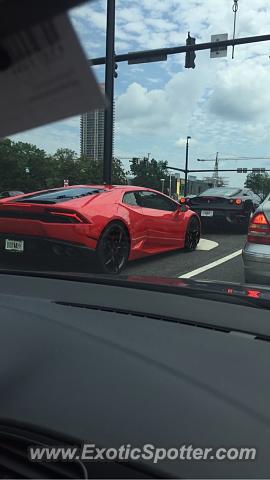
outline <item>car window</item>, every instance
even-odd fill
[[[74,187],[72,188],[68,188],[56,190],[52,190],[45,192],[32,195],[26,196],[20,199],[16,200],[16,202],[47,203],[55,203],[63,201],[69,200],[99,193],[103,192],[104,190],[98,188],[84,187]]]
[[[234,188],[226,187],[224,188],[220,187],[218,188],[212,188],[207,190],[200,194],[200,196],[227,196],[232,197],[241,193],[241,189],[239,188]]]
[[[140,198],[138,192],[127,192],[129,193],[125,193],[123,197],[123,203],[133,206],[140,206]]]
[[[140,191],[141,203],[142,207],[152,209],[168,211],[175,211],[177,207],[174,202],[171,201],[162,195],[160,195],[154,192],[142,191],[141,193]]]

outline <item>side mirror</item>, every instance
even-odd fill
[[[182,213],[188,211],[190,209],[189,206],[188,206],[185,204],[180,204],[180,205],[177,210],[180,214],[180,212]]]

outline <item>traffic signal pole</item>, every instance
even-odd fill
[[[104,134],[104,150],[103,173],[103,182],[106,184],[112,184],[112,166],[113,144],[113,121],[114,89],[114,79],[116,62],[143,63],[162,61],[167,59],[167,55],[182,53],[189,53],[201,50],[239,45],[244,44],[270,41],[270,35],[264,35],[212,42],[196,44],[194,37],[190,37],[187,45],[175,47],[132,52],[125,54],[115,55],[115,0],[107,0],[107,21],[106,44],[106,57],[100,57],[88,61],[90,65],[106,65],[105,78],[105,92],[107,99],[107,105],[105,111]],[[193,64],[196,55],[190,57],[187,68],[194,68]]]
[[[186,45],[175,47],[159,49],[147,50],[142,51],[132,52],[125,54],[115,55],[115,61],[118,63],[128,61],[136,61],[139,63],[147,63],[150,61],[154,61],[155,56],[158,59],[155,61],[162,61],[159,59],[163,56],[166,61],[166,55],[169,55],[194,51],[205,50],[215,48],[215,49],[223,47],[253,43],[263,42],[270,41],[270,34],[267,35],[264,35],[248,37],[244,37],[235,39],[230,39],[217,42],[210,42],[198,44],[190,45]],[[104,65],[106,62],[106,57],[99,57],[94,59],[89,59],[89,65]]]
[[[105,91],[107,103],[104,119],[104,149],[103,172],[103,183],[110,185],[112,182],[112,167],[113,145],[113,122],[114,90],[115,59],[115,53],[114,49],[115,45],[115,0],[107,0],[107,21],[106,44],[106,48]]]

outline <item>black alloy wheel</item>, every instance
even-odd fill
[[[199,222],[197,218],[193,216],[190,220],[187,227],[185,239],[185,249],[188,251],[194,251],[196,248],[199,242],[200,238],[200,226]]]
[[[97,248],[98,268],[102,273],[117,274],[121,272],[125,267],[127,263],[129,255],[130,245],[129,235],[124,225],[119,222],[112,222],[106,227],[99,240]]]

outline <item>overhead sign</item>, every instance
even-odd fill
[[[226,57],[227,55],[227,48],[226,46],[224,47],[212,47],[210,50],[210,58],[217,58]],[[227,34],[213,35],[211,37],[211,42],[219,42],[228,40],[228,34],[226,33]]]
[[[167,61],[167,54],[158,54],[158,55],[135,57],[128,60],[128,64],[131,65],[135,64],[148,63],[154,62]]]

